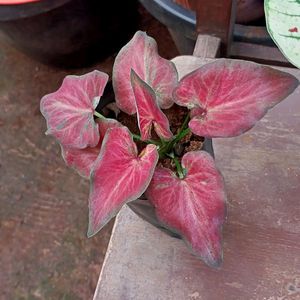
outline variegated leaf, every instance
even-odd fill
[[[179,105],[185,106],[191,109],[191,119],[189,126],[193,133],[201,136],[210,137],[230,137],[239,135],[253,127],[255,123],[265,115],[268,110],[291,94],[299,84],[298,80],[293,76],[287,73],[277,70],[273,68],[246,61],[225,59],[220,59],[216,61],[203,66],[182,78],[178,86],[174,91],[174,101]]]
[[[54,136],[65,147],[70,147],[80,149],[88,147],[95,147],[99,141],[99,133],[98,124],[95,123],[93,114],[103,92],[108,79],[108,75],[99,71],[94,71],[81,76],[68,75],[64,80],[60,88],[55,92],[47,95],[42,98],[40,107],[43,115],[46,119],[48,129],[46,133]]]
[[[162,139],[168,140],[172,138],[172,134],[170,130],[169,122],[166,116],[160,109],[156,101],[156,95],[152,88],[147,84],[132,70],[131,75],[131,82],[135,98],[136,106],[137,111],[138,123],[140,130],[142,139],[146,140],[151,138],[151,134],[152,126],[153,125],[156,132]]]
[[[130,82],[130,74],[132,69],[155,91],[157,98],[158,105],[164,109],[170,108],[173,103],[172,96],[172,92],[178,82],[178,77],[175,65],[171,62],[159,56],[157,49],[157,45],[154,39],[150,37],[144,32],[138,31],[129,43],[122,48],[116,58],[113,69],[113,85],[117,104],[120,109],[129,114],[134,114],[136,110],[133,92]]]
[[[136,146],[129,131],[126,127],[110,128],[105,136],[100,153],[93,167],[91,175],[91,186],[89,200],[89,224],[88,237],[96,234],[112,217],[116,215],[122,206],[126,203],[136,199],[141,196],[148,186],[153,175],[154,170],[158,160],[158,152],[155,145],[149,145],[138,155]]]
[[[82,149],[73,148],[69,147],[65,147],[61,145],[62,155],[65,161],[68,166],[73,168],[82,176],[88,178],[94,163],[99,155],[103,139],[108,129],[122,126],[122,124],[117,121],[113,119],[98,119],[97,123],[99,126],[100,139],[98,145],[95,147],[89,147]]]
[[[224,190],[224,185],[222,176],[216,168],[213,158],[207,152],[201,151],[187,152],[183,157],[182,161],[182,165],[186,170],[186,176],[182,179],[178,178],[175,173],[168,169],[161,167],[157,167],[152,180],[146,192],[147,197],[155,207],[156,215],[167,227],[180,234],[191,248],[194,253],[204,260],[205,263],[211,266],[218,267],[222,260],[222,250],[221,231],[225,216],[225,204],[226,196]]]
[[[300,0],[265,0],[265,12],[267,28],[270,35],[281,51],[289,61],[297,67],[300,68]]]

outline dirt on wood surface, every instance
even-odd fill
[[[74,172],[66,167],[61,156],[58,144],[50,137],[45,136],[46,124],[38,109],[41,96],[56,90],[61,84],[63,78],[68,74],[83,74],[95,69],[99,69],[111,75],[114,54],[91,67],[69,71],[58,69],[38,63],[10,46],[5,38],[1,33],[0,38],[0,101],[1,105],[0,116],[0,192],[1,196],[0,207],[0,300],[37,299],[72,299],[92,299],[110,235],[112,222],[93,238],[88,239],[86,235],[88,220],[88,203],[89,183]],[[146,31],[158,41],[160,54],[168,59],[178,54],[166,29],[142,9],[140,9],[141,21],[139,28]]]

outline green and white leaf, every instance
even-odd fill
[[[292,64],[299,68],[300,68],[300,0],[265,0],[265,11],[267,27],[269,33],[274,41],[277,45],[281,51]]]

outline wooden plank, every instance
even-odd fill
[[[293,67],[284,56],[278,49],[277,47],[272,47],[255,44],[239,42],[234,42],[231,46],[230,56],[234,58],[245,59],[267,64],[280,65]]]
[[[206,35],[198,34],[193,54],[193,56],[197,57],[210,58],[215,58],[220,56],[220,52],[221,40],[220,38],[211,36],[210,35]]]
[[[144,299],[149,300],[183,300],[187,299],[196,300],[243,299],[250,300],[295,300],[300,298],[300,223],[299,219],[300,213],[299,199],[300,191],[300,107],[299,103],[300,87],[294,94],[273,109],[251,130],[240,137],[214,140],[217,165],[224,175],[228,194],[228,219],[224,228],[224,262],[221,268],[217,270],[209,268],[190,254],[182,241],[170,237],[139,218],[127,208],[124,208],[117,218],[112,236],[95,295],[94,300]],[[181,76],[208,61],[190,56],[189,68],[181,68],[184,59],[180,57],[174,60]],[[300,79],[300,70],[282,68],[286,71],[293,73]],[[185,62],[189,57],[184,57]]]
[[[235,21],[236,5],[236,0],[212,0],[208,1],[204,0],[189,0],[191,5],[192,9],[196,11],[196,15],[197,19],[196,29],[199,34],[209,35],[217,37],[221,39],[221,56],[227,55],[228,50],[232,39],[233,27]]]

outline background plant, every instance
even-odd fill
[[[281,51],[290,62],[297,67],[300,68],[300,1],[298,0],[280,1],[282,0],[265,0],[265,12],[267,28],[270,35]]]

